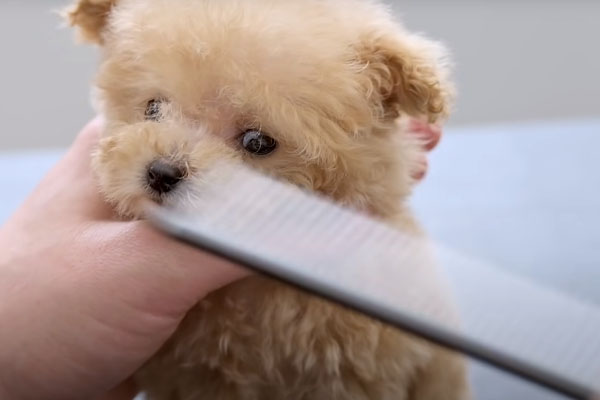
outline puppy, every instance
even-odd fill
[[[141,218],[140,200],[145,199],[184,207],[194,202],[194,193],[205,169],[223,159],[241,162],[370,214],[417,233],[418,228],[406,206],[420,150],[399,122],[405,117],[426,118],[430,123],[442,120],[449,111],[452,87],[448,80],[442,47],[406,31],[393,20],[386,8],[371,0],[80,0],[67,12],[71,23],[78,27],[83,38],[101,45],[102,60],[96,83],[97,102],[108,123],[93,163],[103,192],[122,217]],[[136,376],[150,400],[335,399],[454,400],[468,397],[464,366],[458,357],[419,339],[257,275],[221,289],[199,303],[160,352]]]

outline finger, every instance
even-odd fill
[[[129,379],[107,393],[97,398],[96,400],[132,400],[135,398],[139,391],[133,379]]]
[[[103,200],[98,187],[91,164],[92,160],[92,155],[98,144],[104,124],[103,117],[96,117],[81,130],[66,155],[59,163],[53,172],[55,175],[59,176],[66,187],[65,189],[74,208],[72,213],[84,218],[103,219],[109,219],[113,214],[111,207]]]
[[[441,139],[442,135],[442,130],[440,126],[428,123],[424,121],[418,120],[412,120],[410,126],[411,132],[417,135],[423,143],[423,146],[426,151],[430,151],[434,149],[439,143]]]
[[[85,127],[67,152],[47,174],[15,215],[14,218],[26,218],[30,215],[39,217],[40,213],[34,211],[42,211],[44,215],[55,220],[101,218],[109,218],[112,214],[111,209],[104,203],[97,187],[91,167],[91,154],[98,140],[102,126],[102,120],[97,118]],[[30,210],[23,214],[22,210]]]
[[[101,117],[95,117],[80,133],[75,140],[66,158],[71,158],[71,162],[74,168],[74,174],[73,179],[79,184],[81,189],[77,194],[78,195],[76,200],[82,207],[82,211],[87,217],[102,220],[111,218],[114,214],[113,208],[105,202],[102,196],[92,168],[92,162],[93,154],[99,142],[102,131],[104,127],[104,119]]]
[[[422,155],[417,163],[416,168],[413,172],[411,177],[417,181],[420,181],[424,179],[427,174],[429,166],[429,163],[427,158],[424,154],[423,157]]]
[[[76,137],[66,154],[53,169],[59,172],[71,176],[75,175],[90,176],[91,168],[90,158],[99,140],[104,123],[102,117],[96,117],[83,128]]]
[[[83,169],[89,165],[88,160],[90,155],[95,148],[99,141],[102,130],[104,126],[104,122],[103,117],[97,116],[84,127],[77,136],[72,145],[68,154],[68,156],[72,157],[78,161]]]
[[[146,299],[149,295],[155,307],[160,307],[162,311],[172,316],[183,315],[201,299],[210,293],[230,283],[250,275],[250,272],[230,262],[174,240],[157,231],[144,221],[106,223],[105,232],[95,232],[88,242],[95,248],[108,248],[103,254],[102,277],[97,277],[96,281],[100,280],[119,283],[134,282],[138,291],[140,290],[148,295],[140,296]]]
[[[250,275],[250,272],[234,264],[219,257],[197,249],[178,241],[169,238],[151,226],[145,221],[132,222],[132,233],[138,240],[133,242],[138,246],[139,250],[144,252],[152,264],[168,266],[173,278],[187,280],[194,277],[197,282],[190,282],[190,289],[193,293],[203,297],[207,294],[238,279]]]

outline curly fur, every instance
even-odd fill
[[[164,203],[182,205],[195,201],[195,189],[204,169],[222,159],[235,159],[406,228],[419,231],[406,206],[421,146],[407,135],[401,120],[410,116],[425,118],[436,123],[449,113],[452,94],[444,52],[440,45],[408,32],[392,20],[386,8],[371,0],[79,0],[66,14],[87,40],[102,45],[103,56],[96,84],[99,103],[108,125],[94,161],[102,191],[123,217],[140,217],[140,200],[149,197],[144,181],[147,165],[157,158],[165,158],[186,166],[188,178],[175,192],[161,199]],[[138,374],[138,380],[151,399],[415,399],[465,399],[467,395],[464,366],[457,356],[372,320],[261,277],[251,277],[213,293],[190,312],[169,342]],[[239,134],[249,128],[258,128],[277,139],[279,147],[273,155],[262,158],[250,157],[239,148]],[[166,99],[159,122],[145,122],[144,111],[148,100],[157,98]]]

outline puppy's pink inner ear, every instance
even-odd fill
[[[98,44],[102,44],[102,35],[107,25],[108,19],[113,7],[115,6],[118,0],[78,0],[75,4],[65,10],[64,14],[71,25],[78,28],[81,38],[85,41]]]

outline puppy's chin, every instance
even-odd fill
[[[140,192],[139,194],[135,194],[115,202],[112,204],[118,217],[125,220],[136,219],[144,219],[148,210],[149,209],[157,207],[166,207],[180,210],[184,210],[187,206],[187,202],[180,200],[181,195],[176,195],[175,193],[167,195],[157,196],[150,193],[146,193]]]
[[[158,207],[164,207],[176,210],[187,211],[193,210],[199,207],[200,199],[197,201],[192,200],[193,196],[189,196],[187,189],[179,189],[177,193],[173,193],[168,195],[156,196],[151,194],[141,195],[128,200],[119,202],[115,204],[115,208],[118,212],[121,218],[128,219],[145,219],[149,211]]]
[[[150,207],[156,206],[158,204],[156,202],[146,197],[142,196],[137,196],[126,200],[115,203],[114,207],[119,218],[127,220],[134,219],[145,219],[146,210]]]
[[[116,201],[110,201],[118,217],[125,220],[136,219],[144,219],[148,209],[155,207],[165,207],[185,211],[199,208],[201,199],[193,195],[193,191],[190,191],[185,188],[181,188],[169,194],[158,195],[142,190],[137,193],[133,193],[122,198]],[[116,194],[109,194],[105,189],[104,191],[109,199],[114,198]]]

